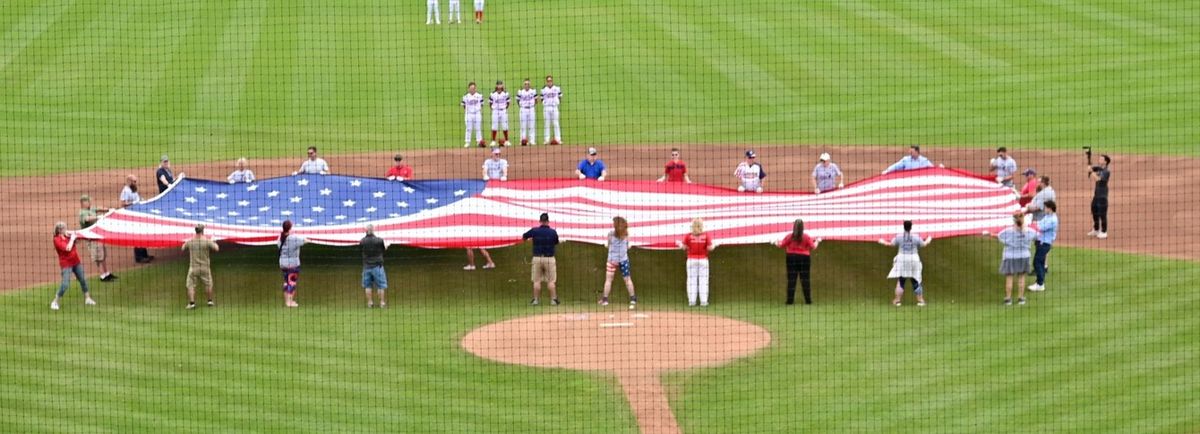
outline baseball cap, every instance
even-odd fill
[[[756,158],[756,153],[752,150],[748,150],[745,152],[745,156],[748,158]]]
[[[822,161],[828,161],[832,158],[831,157],[829,153],[822,153],[821,155],[820,153],[819,160]]]
[[[1028,176],[1037,174],[1036,170],[1033,168],[1027,168],[1023,173],[1023,175]]]
[[[501,149],[497,147],[492,149],[492,154],[499,154],[501,153]]]
[[[398,153],[397,152],[394,156],[394,161],[401,161],[403,158],[402,154]]]
[[[169,161],[168,155],[167,154],[163,154],[161,157],[160,161]]]
[[[90,201],[91,199],[89,195],[87,194],[82,194],[80,197],[80,201]]]
[[[591,147],[589,148],[588,149],[588,155],[597,155],[598,152],[596,148],[592,147]]]

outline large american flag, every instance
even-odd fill
[[[499,247],[519,243],[524,232],[537,224],[540,213],[547,212],[561,239],[603,245],[615,215],[629,220],[632,245],[648,248],[670,248],[689,231],[692,218],[701,217],[716,243],[725,245],[776,242],[790,231],[795,218],[804,218],[809,235],[827,240],[868,241],[891,237],[901,230],[902,220],[913,220],[916,232],[938,238],[996,232],[1011,224],[1011,215],[1019,209],[1014,191],[991,180],[960,170],[933,168],[881,175],[823,194],[784,192],[757,194],[704,185],[642,181],[587,181],[555,179],[501,181],[441,180],[398,182],[372,178],[330,175],[301,175],[263,180],[250,184],[230,184],[216,181],[181,179],[163,194],[140,204],[111,212],[79,235],[114,245],[154,247],[178,246],[193,235],[195,223],[205,223],[213,239],[252,245],[274,244],[283,220],[292,220],[295,233],[321,245],[349,245],[357,243],[369,222],[387,243],[432,248]]]

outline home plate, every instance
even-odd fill
[[[618,322],[616,323],[601,323],[600,326],[601,328],[624,327],[631,327],[635,325],[634,323],[630,322]]]

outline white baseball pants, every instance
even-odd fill
[[[709,263],[708,259],[687,259],[686,263],[687,279],[687,292],[689,305],[695,305],[698,297],[700,305],[707,305],[709,298]]]
[[[559,110],[557,106],[543,106],[543,113],[545,120],[545,136],[548,140],[552,138],[561,143],[561,131],[559,121]],[[554,135],[551,137],[551,127],[553,127]]]
[[[426,24],[430,24],[431,20],[436,20],[436,23],[440,24],[440,11],[439,0],[427,0],[427,20]]]
[[[536,111],[532,108],[522,108],[520,111],[520,135],[523,140],[527,139],[531,142],[536,143]]]
[[[448,21],[453,21],[461,23],[461,8],[459,0],[449,0],[448,9]]]
[[[492,117],[491,126],[491,131],[509,131],[509,125],[507,111],[505,110],[493,110],[491,113]]]
[[[467,113],[465,116],[465,124],[466,128],[465,137],[465,143],[472,144],[471,137],[472,130],[475,134],[475,142],[481,141],[483,139],[481,125],[481,113]]]

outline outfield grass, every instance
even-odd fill
[[[181,263],[161,264],[124,274],[119,284],[96,284],[100,306],[85,309],[75,288],[60,312],[49,312],[50,288],[0,294],[0,365],[0,431],[204,431],[234,427],[254,431],[559,432],[632,432],[636,425],[615,381],[606,375],[502,365],[463,352],[457,341],[478,325],[529,314],[594,309],[594,292],[601,285],[602,248],[571,244],[559,252],[564,306],[527,308],[527,247],[494,250],[499,270],[462,272],[462,251],[391,250],[387,259],[393,306],[385,311],[364,309],[357,286],[359,267],[352,249],[306,247],[298,311],[282,308],[271,249],[246,248],[220,254],[214,262],[220,307],[185,312]],[[759,355],[722,368],[671,374],[666,381],[673,407],[685,432],[1190,432],[1200,427],[1200,376],[1195,369],[1200,339],[1200,268],[1193,263],[1066,248],[1055,249],[1049,291],[1032,295],[1028,307],[1001,307],[994,240],[939,240],[925,251],[930,306],[894,308],[887,304],[891,286],[883,279],[892,251],[875,245],[825,243],[816,257],[816,306],[783,306],[782,252],[764,247],[723,247],[714,253],[713,305],[707,312],[761,324],[773,334],[773,344]],[[634,274],[644,310],[684,310],[682,253],[634,251]]]
[[[923,143],[937,145],[1073,149],[1094,144],[1113,152],[1200,155],[1200,128],[1192,119],[1200,89],[1199,33],[1192,31],[1200,10],[1190,1],[1104,2],[1078,0],[919,2],[781,2],[776,0],[544,2],[516,0],[490,4],[486,25],[423,26],[423,2],[355,1],[65,2],[15,0],[0,10],[0,176],[151,165],[166,151],[180,164],[238,157],[300,156],[302,147],[313,143],[334,152],[450,147],[462,142],[459,99],[468,80],[478,80],[485,93],[494,79],[504,78],[514,90],[520,78],[556,74],[566,93],[563,110],[566,140],[572,144],[763,143],[860,144]]]

